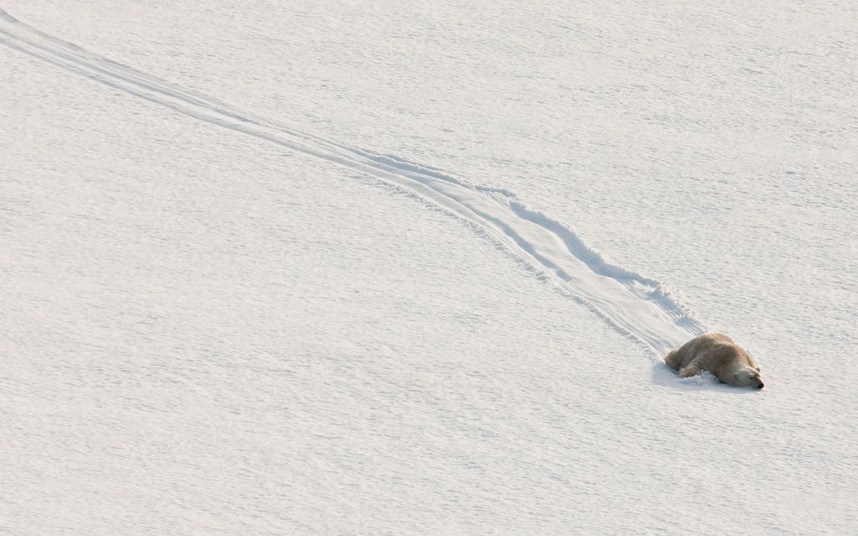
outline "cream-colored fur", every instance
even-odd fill
[[[699,374],[704,371],[708,371],[722,382],[736,386],[750,386],[762,389],[764,385],[760,377],[760,368],[751,356],[728,336],[718,333],[707,333],[689,341],[679,348],[669,352],[665,358],[665,363],[678,372],[680,377],[687,377]]]

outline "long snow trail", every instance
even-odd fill
[[[640,343],[658,359],[669,349],[704,331],[703,326],[656,281],[608,263],[563,224],[525,206],[513,193],[497,188],[476,185],[436,170],[390,155],[379,154],[307,134],[236,109],[214,99],[187,91],[165,81],[85,50],[74,44],[44,33],[16,19],[0,8],[0,43],[71,72],[165,107],[192,118],[236,131],[367,174],[460,220],[484,238],[501,247],[506,253],[560,293],[584,305],[620,333]]]

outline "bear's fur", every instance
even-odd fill
[[[751,356],[728,336],[718,333],[706,333],[687,342],[679,348],[669,352],[665,358],[665,364],[678,371],[679,377],[689,377],[699,374],[703,371],[708,371],[723,383],[735,386],[750,386],[762,389],[764,385],[760,377],[760,368]]]

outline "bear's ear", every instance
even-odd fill
[[[760,367],[758,366],[756,367],[755,368],[755,369],[757,372],[761,372]]]

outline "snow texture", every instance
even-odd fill
[[[830,5],[589,4],[425,3],[372,4],[230,3],[202,12],[186,6],[94,2],[72,9],[57,1],[11,2],[0,8],[0,279],[0,415],[0,534],[538,533],[543,534],[848,534],[858,531],[856,399],[852,366],[858,287],[856,272],[858,114],[856,8]],[[660,361],[665,351],[710,328],[725,331],[747,347],[761,364],[766,388],[761,392],[718,385],[710,375],[680,380]]]

